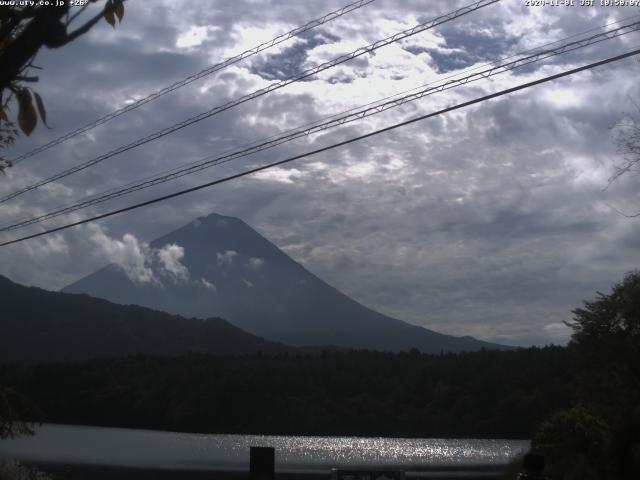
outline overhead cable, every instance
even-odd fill
[[[538,51],[534,54],[524,56],[513,61],[492,63],[489,68],[461,77],[432,84],[416,92],[375,105],[363,108],[325,122],[291,131],[285,134],[271,138],[259,143],[225,154],[208,156],[187,166],[173,169],[169,172],[123,186],[121,188],[102,193],[47,213],[0,227],[0,232],[10,231],[47,220],[163,183],[224,163],[269,149],[281,144],[357,120],[381,113],[427,96],[522,67],[555,56],[563,54],[640,30],[640,21],[629,24],[549,49]]]
[[[18,190],[0,198],[1,204],[20,195],[83,170],[114,156],[150,142],[170,134],[222,112],[303,79],[353,59],[374,51],[380,48],[460,17],[492,4],[499,2],[501,0],[479,0],[477,2],[408,29],[339,57],[284,80],[273,83],[266,87],[253,92],[202,113],[113,150],[59,173]]]
[[[285,164],[356,142],[430,118],[512,93],[561,78],[640,54],[640,48],[629,52],[533,81],[529,82],[465,102],[434,112],[411,119],[356,137],[318,149],[245,171],[170,194],[98,215],[40,232],[0,243],[0,247],[6,246],[46,235],[122,213],[130,211],[216,185],[224,183],[249,175]]]
[[[287,32],[259,45],[253,47],[237,55],[215,64],[172,84],[152,93],[121,108],[103,116],[94,121],[87,124],[23,154],[9,161],[15,165],[28,158],[36,155],[81,134],[85,133],[111,120],[191,83],[224,69],[247,58],[324,24],[371,3],[376,0],[359,0]]]

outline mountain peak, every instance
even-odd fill
[[[227,222],[242,222],[242,220],[236,217],[222,215],[214,212],[208,215],[199,217],[191,223],[199,222],[214,223],[218,225],[223,225]]]
[[[245,330],[269,339],[296,345],[334,345],[343,347],[398,351],[416,348],[426,352],[473,350],[499,347],[473,339],[447,336],[385,316],[364,306],[333,288],[300,265],[240,219],[213,213],[196,220],[151,242],[151,249],[157,253],[155,263],[170,270],[165,277],[158,276],[159,281],[142,283],[130,280],[123,268],[104,268],[65,288],[64,292],[85,293],[123,304],[136,304],[188,317],[220,317]],[[179,272],[179,277],[169,274]]]
[[[216,228],[225,227],[229,225],[235,224],[242,221],[235,217],[226,216],[219,214],[215,213],[211,213],[211,214],[203,216],[198,217],[191,222],[190,222],[186,227],[197,229],[203,226],[210,228]]]

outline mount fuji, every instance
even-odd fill
[[[509,348],[468,337],[458,337],[442,334],[389,317],[364,306],[332,287],[299,264],[240,219],[214,214],[200,218],[149,243],[150,259],[144,267],[148,275],[141,280],[135,278],[121,266],[111,264],[65,287],[63,291],[69,293],[82,293],[121,304],[134,304],[183,316],[200,318],[221,317],[244,330],[268,339],[296,346],[331,345],[340,347],[389,351],[403,351],[415,348],[427,353],[452,352]]]

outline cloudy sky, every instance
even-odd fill
[[[640,262],[640,221],[616,212],[640,212],[639,177],[627,176],[608,186],[615,165],[621,162],[610,129],[640,101],[639,62],[632,58],[438,117],[233,182],[61,233],[0,248],[0,273],[25,284],[57,290],[112,261],[119,261],[146,243],[202,215],[214,212],[243,219],[318,276],[358,301],[389,315],[442,332],[520,345],[566,342],[568,332],[561,322],[571,318],[571,310],[618,281]],[[68,204],[75,200],[448,77],[489,62],[640,14],[638,7],[526,7],[524,0],[506,0],[281,89],[1,205],[2,224]],[[113,29],[103,21],[87,35],[60,50],[42,51],[35,63],[43,68],[36,88],[46,103],[51,130],[40,126],[29,138],[21,137],[6,156],[18,155],[180,79],[344,5],[347,1],[272,0],[153,1],[129,0],[122,24]],[[0,180],[1,196],[148,134],[469,3],[446,0],[378,0],[365,7],[159,99],[71,141],[22,162]],[[34,227],[0,235],[5,240],[205,182],[253,166],[299,154],[423,114],[639,47],[639,32],[442,93],[378,115],[144,191]]]

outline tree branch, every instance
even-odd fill
[[[125,0],[115,0],[112,2],[108,2],[100,13],[96,14],[93,18],[89,20],[82,26],[72,32],[68,33],[66,38],[64,42],[59,46],[65,45],[80,36],[86,33],[96,24],[101,20],[106,12],[114,12],[117,6],[124,3]]]
[[[607,203],[606,205],[613,209],[615,212],[627,218],[636,218],[640,217],[640,212],[639,212],[635,214],[628,214],[623,212],[612,205]]]
[[[6,88],[13,80],[16,76],[20,74],[24,66],[30,62],[42,46],[47,43],[47,36],[53,31],[59,23],[61,17],[66,13],[67,9],[63,7],[58,8],[47,8],[37,13],[32,20],[29,21],[17,37],[13,39],[4,49],[2,53],[2,67],[0,70],[0,90]]]
[[[39,81],[39,77],[35,76],[18,76],[17,75],[16,80],[26,82],[35,82]]]

